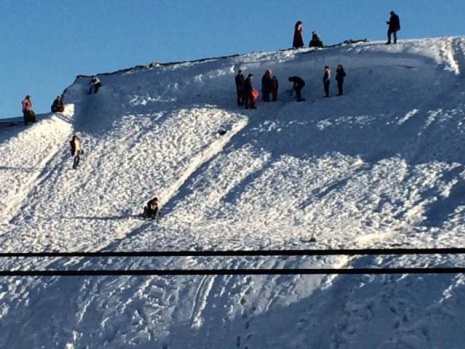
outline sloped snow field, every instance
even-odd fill
[[[104,86],[97,95],[87,95],[89,77],[79,77],[65,92],[66,112],[44,115],[31,127],[0,128],[0,252],[27,252],[312,249],[419,247],[462,247],[465,240],[465,79],[465,38],[442,38],[406,41],[388,47],[379,43],[363,43],[315,51],[307,49],[260,53],[168,65],[142,67],[100,76]],[[265,349],[272,348],[464,348],[465,280],[463,275],[407,275],[269,276],[8,277],[0,279],[0,348],[158,348],[162,349],[213,348]],[[315,268],[465,266],[464,256],[425,256],[295,257],[109,258],[0,259],[2,270],[56,269]],[[254,86],[258,88],[265,69],[272,69],[281,84],[278,103],[259,103],[256,111],[236,107],[234,77],[238,69],[254,74]],[[322,78],[324,64],[334,69],[342,63],[346,70],[345,96],[323,99]],[[142,221],[138,216],[146,202],[156,194],[162,202],[160,222]],[[286,78],[298,74],[307,81],[303,92],[306,102],[296,103],[284,92],[291,87]],[[75,133],[81,138],[85,152],[79,170],[73,171],[68,142]],[[332,78],[331,95],[336,96],[336,82]]]

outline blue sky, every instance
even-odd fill
[[[317,30],[325,44],[334,44],[349,39],[385,40],[389,11],[394,10],[401,18],[402,30],[399,34],[399,40],[418,38],[465,35],[463,16],[465,9],[465,1],[461,0],[312,0],[83,0],[0,0],[1,65],[0,118],[21,116],[20,103],[26,94],[32,95],[36,113],[48,112],[53,99],[72,83],[78,74],[88,75],[107,72],[142,64],[188,60],[256,51],[270,51],[291,47],[294,24],[298,19],[303,22],[305,44],[309,41],[311,30]]]

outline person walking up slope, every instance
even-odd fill
[[[337,67],[336,72],[336,76],[335,80],[337,81],[338,87],[338,95],[336,96],[342,96],[343,94],[343,85],[346,74],[342,65],[339,64]]]
[[[331,72],[329,66],[325,66],[324,68],[324,72],[323,79],[322,79],[324,87],[325,95],[324,97],[327,98],[329,97],[329,90],[330,84]]]
[[[73,169],[77,169],[79,165],[80,159],[80,155],[84,153],[83,152],[80,142],[79,138],[75,135],[73,135],[71,142],[70,140],[71,154],[74,158],[73,163]]]

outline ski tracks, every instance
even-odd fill
[[[72,133],[73,129],[71,124],[65,119],[53,115],[50,119],[41,121],[13,138],[4,144],[0,144],[0,153],[5,154],[11,154],[2,158],[11,160],[8,162],[2,162],[0,166],[0,182],[2,182],[2,187],[0,190],[0,204],[2,208],[0,215],[1,222],[10,222],[18,212],[31,191],[35,187],[48,178],[53,171],[57,155],[61,153],[64,145]]]

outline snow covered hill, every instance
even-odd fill
[[[461,247],[465,240],[465,37],[406,41],[388,47],[380,43],[363,43],[315,51],[310,49],[252,53],[246,55],[159,66],[155,65],[100,76],[103,86],[98,94],[87,95],[89,77],[80,77],[65,91],[66,112],[42,116],[34,126],[0,128],[0,252],[62,251],[223,250],[326,248]],[[0,279],[0,348],[160,348],[164,349],[213,348],[267,349],[272,348],[464,348],[463,323],[465,319],[465,276],[457,275],[274,276],[75,277],[9,278]],[[465,266],[463,256],[332,257],[267,258],[251,257],[210,258],[12,259],[0,259],[2,269],[197,268],[272,268]],[[255,88],[267,68],[280,80],[279,102],[258,104],[256,111],[236,107],[234,79],[238,69],[254,74]],[[346,70],[345,96],[323,99],[322,77],[324,64],[334,69],[341,63]],[[138,219],[144,204],[156,194],[161,199],[163,219],[158,223]],[[307,81],[303,92],[306,102],[296,103],[284,92],[291,87],[286,78],[298,74]],[[68,142],[75,133],[81,138],[85,152],[80,169],[73,171]],[[336,95],[336,82],[332,79],[331,94]]]

